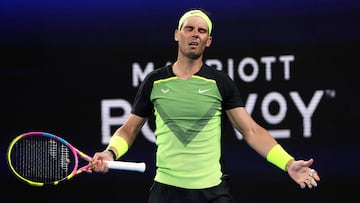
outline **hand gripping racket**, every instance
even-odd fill
[[[90,170],[92,166],[90,162],[92,158],[79,150],[61,137],[45,132],[28,132],[18,136],[13,139],[8,148],[7,157],[8,164],[12,172],[20,179],[33,186],[37,186],[56,185],[63,181],[68,180],[84,171]],[[125,170],[131,171],[144,172],[146,167],[145,163],[141,162],[111,161],[107,161],[108,165],[110,169]],[[79,157],[87,161],[86,165],[79,167]]]

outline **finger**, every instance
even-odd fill
[[[314,185],[312,186],[317,187],[317,183],[312,177],[311,181],[311,185]]]
[[[309,173],[309,176],[316,180],[317,182],[318,180],[319,182],[320,178],[317,171],[315,169],[311,169]]]
[[[316,174],[316,170],[312,169],[311,169],[309,173],[310,176],[312,177],[314,174],[315,172]]]
[[[317,183],[313,181],[316,181],[312,179],[313,180],[308,180],[310,179],[304,181],[304,182],[300,184],[300,188],[303,189],[307,188],[305,187],[307,186],[310,190],[312,187],[316,187],[317,185]]]
[[[306,184],[308,188],[312,188],[312,185],[310,180],[306,180]]]
[[[314,169],[310,169],[309,175],[312,176],[314,176],[312,175],[316,172],[315,171]]]
[[[305,189],[306,185],[305,183],[301,183],[300,186],[301,189]]]

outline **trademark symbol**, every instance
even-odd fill
[[[336,91],[332,89],[326,89],[325,92],[326,97],[329,98],[335,98],[336,96]]]

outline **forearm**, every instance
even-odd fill
[[[243,135],[244,139],[250,147],[273,164],[286,171],[286,166],[292,158],[278,143],[269,133],[268,131],[254,121],[250,115],[246,111],[244,108],[235,108],[226,112],[232,125]]]
[[[109,144],[106,149],[108,150],[112,150],[115,154],[116,159],[120,158],[123,154],[124,155],[133,143],[134,142],[136,137],[146,120],[144,118],[131,114],[128,119],[122,126],[118,128],[112,136],[110,140]]]
[[[255,126],[251,131],[244,133],[244,138],[248,145],[263,157],[266,158],[267,155],[270,150],[277,144],[279,144],[277,142],[265,129],[260,126]]]
[[[247,141],[249,145],[269,162],[273,164],[279,168],[285,171],[287,171],[287,167],[290,162],[290,161],[294,160],[294,158],[284,150],[282,146],[264,129],[261,127],[259,127],[253,135],[247,136]]]

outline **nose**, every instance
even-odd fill
[[[192,35],[192,37],[197,38],[199,37],[199,32],[198,31],[194,29]]]

